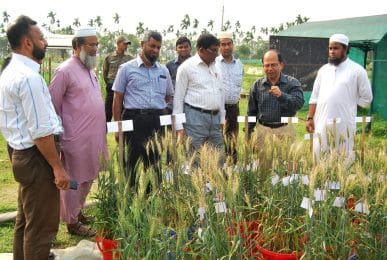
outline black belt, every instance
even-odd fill
[[[130,113],[144,115],[161,115],[166,114],[166,110],[164,109],[124,109],[124,114],[126,113]]]
[[[219,110],[208,110],[196,107],[191,105],[187,103],[184,104],[191,108],[200,112],[209,114],[213,115],[217,115],[219,112]]]
[[[234,104],[225,104],[226,109],[228,107],[234,107],[238,105],[238,103]]]
[[[258,122],[260,122],[258,123],[266,127],[273,128],[277,128],[282,127],[287,125],[287,123],[273,122],[264,122],[259,120]]]

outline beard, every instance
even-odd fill
[[[44,48],[42,49],[38,47],[34,44],[33,46],[32,55],[36,60],[43,60],[45,56],[46,49]]]
[[[96,68],[97,64],[97,57],[95,54],[94,56],[90,55],[82,48],[80,53],[79,57],[81,61],[87,68],[91,70]]]
[[[344,57],[335,58],[329,57],[328,60],[329,63],[336,66],[340,64],[342,61],[343,63]]]
[[[158,57],[157,55],[153,55],[145,53],[144,54],[145,56],[148,61],[152,64],[153,64],[157,61]]]

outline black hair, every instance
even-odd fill
[[[196,48],[198,51],[201,47],[202,48],[206,49],[213,45],[219,45],[219,40],[215,36],[211,34],[206,33],[201,35],[200,35],[198,39],[197,38]]]
[[[179,45],[187,42],[191,48],[191,42],[186,36],[182,36],[178,38],[176,42],[176,47]]]
[[[263,58],[261,60],[263,65],[264,61],[264,57],[267,52],[272,51],[276,53],[277,55],[278,61],[281,63],[285,62],[284,61],[282,54],[276,49],[268,49],[270,50],[266,51],[262,57]]]
[[[152,38],[157,41],[160,42],[162,42],[162,37],[160,33],[156,31],[154,31],[150,30],[152,31],[146,31],[142,39],[143,42],[147,42]]]
[[[30,27],[35,25],[38,23],[27,16],[23,15],[21,15],[15,20],[7,30],[6,35],[7,33],[7,38],[10,44],[12,50],[14,50],[20,47],[22,38],[26,36],[30,33],[31,28]]]

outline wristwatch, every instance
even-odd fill
[[[313,116],[309,116],[308,114],[307,119],[307,121],[312,120],[313,120]]]

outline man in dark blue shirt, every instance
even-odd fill
[[[280,131],[288,124],[284,123],[281,123],[281,117],[293,117],[299,109],[304,105],[304,99],[301,84],[298,80],[288,75],[283,74],[282,70],[284,66],[283,60],[281,54],[275,50],[269,50],[264,55],[262,60],[264,71],[266,76],[257,80],[253,85],[250,93],[248,105],[248,116],[256,116],[258,123],[264,127]],[[251,133],[257,123],[249,123],[249,132]]]

